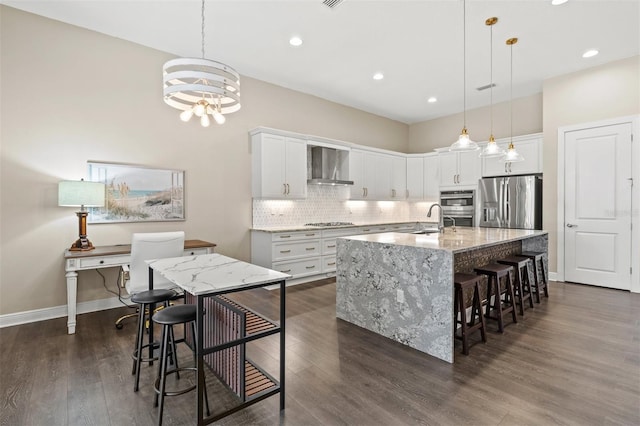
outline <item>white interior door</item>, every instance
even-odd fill
[[[631,123],[579,130],[565,133],[565,281],[575,282],[629,290],[631,283],[631,161]]]

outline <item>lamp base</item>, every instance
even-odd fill
[[[90,242],[86,236],[82,236],[77,240],[75,241],[69,249],[71,251],[87,251],[92,250],[95,248],[91,242]]]

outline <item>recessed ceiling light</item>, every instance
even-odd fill
[[[375,80],[380,80],[384,79],[384,77],[383,73],[379,72],[375,73],[373,76],[374,81]]]
[[[303,44],[303,42],[301,38],[297,36],[294,36],[290,38],[289,43],[291,45],[297,47]]]
[[[437,98],[435,97],[429,97],[428,100],[429,103],[433,103],[437,102]]]
[[[592,50],[588,50],[581,56],[584,58],[589,58],[595,56],[599,53],[599,51],[595,49],[590,49]]]
[[[554,7],[555,6],[561,5],[567,2],[569,0],[552,0],[551,3]]]

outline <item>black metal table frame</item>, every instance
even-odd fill
[[[196,353],[198,378],[196,387],[197,395],[197,425],[207,425],[276,394],[280,393],[280,411],[284,411],[285,405],[285,330],[286,308],[286,280],[277,280],[229,290],[213,291],[209,293],[196,295],[197,301],[196,306],[197,317],[196,322],[197,336]],[[203,417],[204,407],[204,390],[205,386],[204,365],[204,356],[209,354],[271,335],[280,333],[280,367],[279,382],[274,389],[221,413],[207,417]],[[203,320],[205,312],[204,307],[204,298],[214,296],[245,291],[263,287],[278,284],[280,289],[280,322],[279,327],[254,335],[246,337],[208,348],[203,348],[204,336],[204,327]],[[149,267],[149,288],[153,290],[153,268]]]

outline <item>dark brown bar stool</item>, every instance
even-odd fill
[[[519,307],[520,315],[524,315],[524,303],[527,299],[531,308],[535,307],[534,306],[531,288],[531,281],[529,277],[529,265],[530,261],[529,258],[518,256],[510,256],[503,259],[497,260],[498,263],[508,265],[514,268],[515,283],[514,290],[515,288],[516,301]],[[523,275],[526,276],[526,283],[523,277]]]
[[[537,300],[537,304],[541,302],[541,290],[545,291],[544,292],[544,296],[548,298],[548,276],[546,271],[543,257],[545,253],[541,252],[526,251],[521,253],[521,256],[529,258],[533,263],[534,280],[535,292]]]
[[[172,290],[160,289],[155,290],[149,290],[136,293],[131,296],[131,301],[139,305],[138,312],[138,324],[135,348],[132,355],[133,361],[132,374],[135,374],[134,391],[137,392],[139,388],[140,367],[142,362],[147,362],[151,365],[159,358],[152,356],[145,358],[141,355],[144,348],[149,348],[152,355],[153,349],[158,348],[159,344],[153,341],[153,335],[149,334],[149,340],[147,344],[143,344],[145,324],[150,321],[156,304],[164,304],[165,308],[169,306],[169,302],[176,296],[176,292]]]
[[[504,330],[504,317],[510,314],[514,323],[517,323],[517,318],[515,310],[515,297],[514,290],[511,279],[512,266],[494,263],[475,268],[475,273],[487,276],[487,304],[485,317],[491,319],[498,321],[498,330],[501,334]],[[491,313],[492,302],[491,300],[493,294],[493,316]],[[504,288],[501,287],[501,281],[504,277]]]
[[[162,333],[160,361],[157,378],[154,385],[154,389],[156,393],[154,405],[159,407],[158,414],[158,426],[162,424],[164,401],[165,396],[174,396],[183,394],[196,389],[196,385],[192,385],[183,389],[172,391],[166,391],[166,376],[175,373],[179,379],[179,372],[189,370],[196,372],[195,382],[197,383],[197,364],[193,367],[179,367],[177,361],[177,354],[174,350],[170,352],[170,344],[175,347],[175,343],[185,342],[184,338],[176,341],[173,337],[173,326],[175,325],[191,323],[191,330],[194,347],[194,362],[196,362],[195,355],[195,348],[197,335],[195,322],[197,315],[196,306],[192,304],[184,304],[180,305],[175,305],[165,308],[154,314],[152,318],[155,323],[162,325]],[[206,411],[208,417],[210,413],[206,385],[204,386],[204,395]],[[174,359],[174,368],[168,371],[168,361],[173,357]],[[187,331],[187,327],[185,327],[185,334]]]
[[[483,343],[486,342],[486,329],[485,320],[482,311],[482,305],[480,297],[480,277],[476,275],[463,273],[455,273],[454,278],[455,293],[454,300],[454,337],[462,340],[464,354],[468,355],[469,349],[468,335],[475,330],[480,330]],[[470,323],[467,322],[466,313],[467,307],[465,301],[464,294],[467,289],[473,289],[473,293]],[[461,336],[457,335],[457,325],[461,324]],[[475,323],[477,317],[479,322]]]

